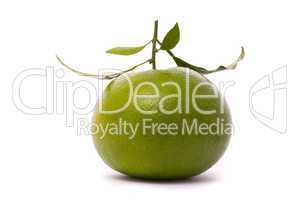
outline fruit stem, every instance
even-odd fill
[[[152,41],[152,57],[151,59],[152,67],[155,71],[156,67],[156,53],[157,49],[156,48],[157,37],[158,31],[158,21],[157,19],[154,23],[154,33]]]

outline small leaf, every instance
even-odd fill
[[[107,50],[106,53],[121,55],[132,55],[137,53],[144,49],[144,48],[146,45],[142,46],[136,47],[117,47]]]
[[[182,59],[175,56],[173,56],[173,59],[178,66],[181,67],[189,68],[200,73],[205,73],[207,70],[204,68],[195,66],[183,60]]]
[[[179,27],[177,22],[174,27],[167,33],[162,42],[161,47],[162,50],[170,50],[174,48],[176,46],[180,39],[180,32]]]
[[[217,68],[213,70],[208,70],[202,67],[198,67],[191,64],[173,55],[172,57],[176,64],[180,67],[190,68],[191,69],[195,71],[203,74],[207,74],[224,70],[232,70],[236,68],[238,64],[245,56],[245,52],[244,47],[241,47],[241,52],[239,56],[234,62],[227,66],[220,66]]]
[[[244,47],[241,47],[241,53],[237,59],[238,60],[236,60],[232,63],[225,68],[231,69],[235,69],[239,61],[243,60],[245,56],[245,52]]]

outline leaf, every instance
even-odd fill
[[[117,47],[107,50],[106,53],[121,55],[132,55],[137,53],[144,49],[144,47],[147,45],[142,45],[144,46],[134,47]]]
[[[172,56],[173,59],[178,66],[181,67],[189,68],[197,72],[204,74],[209,74],[211,73],[220,71],[225,70],[231,70],[235,69],[240,61],[244,59],[245,55],[245,52],[244,47],[241,47],[241,52],[239,56],[234,62],[229,65],[225,66],[220,66],[217,68],[213,70],[208,70],[202,67],[198,67],[191,64],[173,55]]]
[[[183,60],[182,59],[175,56],[173,56],[173,59],[178,66],[181,67],[189,68],[200,73],[203,73],[207,71],[205,68],[195,66]]]
[[[225,68],[231,69],[235,69],[236,68],[239,61],[243,60],[245,56],[245,52],[244,47],[241,47],[241,52],[238,58],[232,63]]]
[[[179,27],[177,22],[174,27],[167,33],[162,42],[161,47],[162,50],[170,50],[174,48],[176,46],[180,39],[180,32]]]

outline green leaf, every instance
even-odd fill
[[[134,47],[117,47],[107,50],[106,53],[121,55],[132,55],[137,53],[144,49],[144,47],[147,45],[142,45],[144,46]]]
[[[238,58],[232,63],[225,68],[231,69],[235,69],[236,68],[239,61],[243,60],[245,56],[245,52],[244,47],[241,47],[241,52]]]
[[[235,69],[240,61],[244,59],[245,55],[245,52],[244,47],[241,47],[241,52],[238,58],[232,63],[226,66],[220,66],[217,68],[212,70],[208,70],[202,67],[199,67],[191,64],[185,61],[184,60],[173,55],[172,56],[172,57],[176,64],[180,67],[190,68],[191,69],[202,74],[209,74],[211,73],[220,71],[225,70],[231,70]]]
[[[207,70],[204,68],[195,66],[187,62],[182,59],[175,56],[172,57],[176,64],[180,67],[190,68],[191,69],[200,73],[205,73]]]
[[[162,42],[161,47],[162,50],[170,50],[174,48],[176,46],[180,39],[180,32],[179,27],[177,22],[174,27],[167,33]]]

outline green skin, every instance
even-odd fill
[[[141,126],[132,140],[128,135],[119,135],[107,134],[102,138],[104,132],[93,130],[93,137],[96,148],[103,160],[112,168],[129,176],[148,179],[174,179],[185,178],[200,174],[208,169],[219,160],[228,146],[230,135],[219,131],[219,134],[189,134],[163,135],[157,134],[153,135],[151,131],[144,134]],[[154,114],[143,114],[139,112],[131,101],[128,107],[121,112],[113,114],[105,114],[101,113],[96,109],[93,119],[93,123],[104,126],[110,123],[118,123],[120,118],[133,124],[140,122],[144,119],[151,119],[155,122],[162,123],[176,123],[181,131],[183,118],[190,122],[195,118],[201,123],[211,124],[215,123],[217,119],[223,119],[223,124],[231,124],[231,119],[229,109],[224,100],[224,113],[219,113],[220,98],[213,98],[211,99],[197,99],[196,102],[199,108],[206,110],[217,109],[216,114],[204,115],[196,111],[190,102],[189,113],[176,113],[168,115],[164,114],[159,111]],[[133,89],[137,85],[146,81],[154,83],[159,87],[160,98],[138,98],[138,105],[144,110],[156,110],[160,99],[171,94],[177,94],[177,89],[172,86],[161,86],[164,82],[173,81],[179,84],[182,90],[182,110],[185,111],[186,105],[186,99],[192,100],[192,89],[199,83],[203,81],[210,82],[205,77],[196,72],[190,70],[189,79],[189,83],[190,90],[187,98],[186,95],[186,77],[187,69],[178,67],[165,70],[152,70],[136,73],[132,73],[128,75],[133,84]],[[115,79],[109,84],[105,90],[102,98],[97,105],[101,105],[103,110],[114,110],[120,108],[125,105],[129,97],[129,86],[128,81],[124,78],[120,77]],[[177,98],[170,98],[164,103],[166,110],[172,110],[176,107],[178,102]],[[138,91],[138,95],[143,94],[155,94],[153,88],[149,86],[143,86]],[[209,85],[198,89],[196,94],[213,94],[215,93]]]

